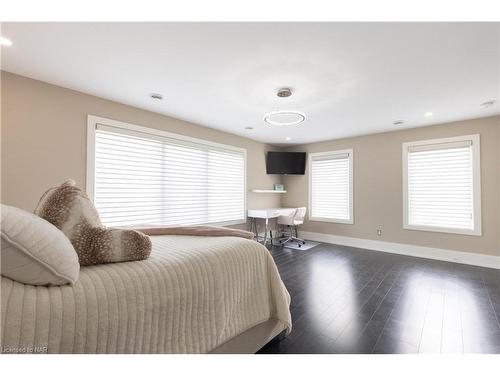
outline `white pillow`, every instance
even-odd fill
[[[79,274],[79,264],[78,257],[71,243],[64,233],[47,221],[29,212],[13,207],[1,204],[1,275],[22,283],[34,285],[59,285],[76,282]]]

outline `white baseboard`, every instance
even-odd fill
[[[391,242],[372,240],[312,232],[299,231],[299,237],[309,240],[334,244],[361,248],[365,249],[405,255],[452,262],[492,268],[500,269],[500,256],[495,256],[479,254],[436,248],[397,243]]]

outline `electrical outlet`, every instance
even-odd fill
[[[382,229],[377,229],[377,234],[378,236],[382,236]]]

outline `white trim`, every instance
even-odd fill
[[[251,192],[256,193],[278,193],[283,194],[287,192],[286,190],[281,190],[263,189],[252,189]]]
[[[96,128],[96,121],[97,117],[92,116],[88,116],[87,121],[87,144],[86,167],[86,192],[89,198],[92,202],[94,201],[95,171],[95,150]]]
[[[481,213],[481,178],[480,155],[480,134],[469,135],[411,142],[406,142],[402,144],[402,181],[403,211],[403,228],[409,230],[415,230],[466,235],[482,236]],[[408,153],[410,148],[427,146],[432,145],[437,147],[441,144],[451,144],[461,142],[471,142],[473,165],[473,210],[474,230],[417,225],[412,225],[408,223]]]
[[[93,115],[87,115],[87,143],[86,186],[86,192],[92,202],[94,199],[95,172],[95,150],[96,128],[97,124],[99,124],[142,133],[151,134],[162,137],[170,138],[192,143],[205,145],[218,148],[236,151],[244,154],[244,218],[240,220],[215,223],[210,223],[210,225],[217,225],[221,226],[230,225],[245,224],[247,220],[247,150],[243,148],[178,134],[144,126],[132,124]]]
[[[435,145],[439,148],[448,148],[444,144],[453,144],[462,143],[467,144],[466,143],[470,142],[474,143],[476,141],[475,137],[479,137],[479,134],[472,135],[466,135],[451,137],[431,139],[422,140],[418,141],[405,142],[404,144],[408,145],[409,147],[426,146],[431,145]],[[442,144],[443,147],[438,146]]]
[[[88,123],[93,123],[94,127],[98,124],[105,125],[118,128],[160,136],[160,137],[171,138],[194,143],[207,145],[240,152],[244,152],[246,157],[246,149],[239,147],[215,142],[202,139],[169,132],[145,126],[132,124],[93,115],[88,115]]]
[[[353,247],[384,252],[438,260],[497,269],[500,269],[500,256],[496,256],[472,253],[452,250],[390,242],[357,238],[320,233],[303,231],[299,231],[299,237],[308,240]]]
[[[329,151],[325,152],[309,153],[308,158],[308,203],[309,207],[308,216],[309,221],[316,221],[346,224],[354,224],[354,214],[353,207],[354,203],[353,186],[353,149],[344,149],[342,150]],[[347,155],[349,163],[349,220],[328,218],[312,217],[312,164],[313,160],[317,160],[320,158],[328,158],[333,156],[340,158]]]

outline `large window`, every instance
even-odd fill
[[[341,150],[331,152],[313,153],[309,155],[309,202],[310,212],[309,216],[310,220],[335,222],[353,224],[353,154],[352,150]]]
[[[89,116],[88,141],[88,161],[87,190],[94,202],[103,223],[108,226],[147,224],[164,225],[202,224],[206,223],[229,224],[241,223],[245,221],[245,176],[246,154],[244,149],[232,147],[168,133],[161,131],[100,118]]]
[[[481,235],[480,163],[480,146],[479,135],[467,136],[406,143],[403,144],[403,179],[404,211],[404,228],[409,229],[477,235]]]

